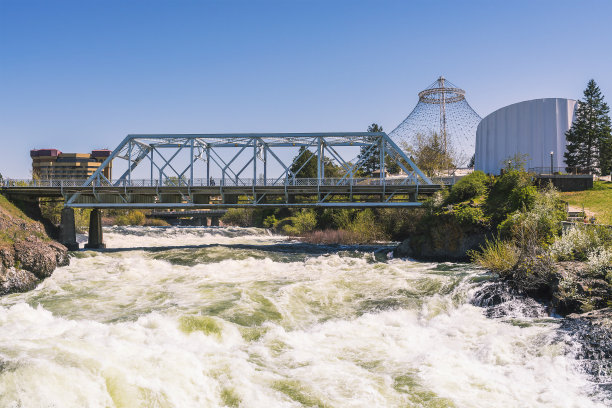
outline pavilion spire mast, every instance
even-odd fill
[[[418,93],[419,100],[417,104],[405,120],[389,134],[400,146],[407,150],[415,149],[422,142],[422,138],[436,132],[440,138],[441,148],[447,156],[451,157],[455,167],[467,166],[475,150],[475,140],[476,128],[481,119],[479,115],[472,109],[465,97],[465,91],[459,88],[443,76],[439,76],[430,86]]]

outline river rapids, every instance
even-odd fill
[[[393,259],[366,247],[326,247],[303,244],[272,235],[263,230],[234,228],[114,227],[105,230],[106,251],[82,251],[31,292],[0,297],[0,407],[475,407],[604,407],[612,404],[610,397],[590,379],[574,358],[572,340],[560,330],[559,319],[516,312],[496,317],[470,302],[487,274],[466,264],[426,263]]]

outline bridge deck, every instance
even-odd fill
[[[188,186],[108,186],[44,186],[36,185],[28,186],[0,186],[0,192],[19,199],[48,198],[62,198],[79,196],[67,206],[78,208],[218,208],[263,206],[268,207],[339,207],[378,207],[415,206],[421,204],[416,201],[417,195],[429,195],[443,188],[442,184],[430,184],[426,185],[381,183],[376,178],[376,183],[348,183],[341,185],[277,185]]]

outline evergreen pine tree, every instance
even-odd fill
[[[566,133],[567,148],[564,156],[566,165],[570,168],[597,174],[610,172],[612,165],[612,143],[611,126],[608,106],[603,100],[603,96],[595,81],[591,79],[584,92],[584,99],[578,102],[575,118],[570,129]]]
[[[301,178],[317,178],[317,156],[305,147],[303,145],[299,150],[298,155],[294,159],[292,164],[290,170],[296,177]]]
[[[370,152],[369,156],[365,160],[362,166],[364,176],[372,176],[374,171],[379,170],[380,150],[380,146],[375,146]],[[373,123],[367,128],[367,132],[383,132],[383,128],[377,124]],[[367,151],[369,150],[370,146],[362,146],[359,153],[358,160],[365,156]],[[373,138],[369,141],[376,141],[376,138]]]

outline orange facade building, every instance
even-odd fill
[[[56,149],[36,149],[30,151],[32,162],[32,171],[33,177],[45,180],[70,179],[86,179],[93,174],[110,155],[111,151],[106,149],[94,150],[90,153],[63,153]],[[112,174],[112,161],[104,170],[103,174],[107,179],[111,180]]]

